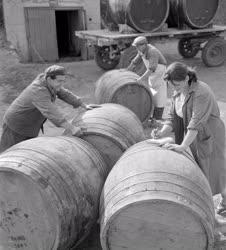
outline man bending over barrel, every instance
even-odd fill
[[[133,40],[132,46],[135,46],[138,52],[136,57],[132,60],[131,64],[126,68],[129,70],[133,70],[137,64],[143,62],[146,68],[146,71],[138,80],[139,83],[144,83],[142,82],[148,83],[153,96],[154,111],[153,112],[153,118],[158,120],[162,119],[162,117],[167,98],[167,87],[165,82],[163,78],[165,73],[167,63],[165,58],[162,54],[157,48],[150,44],[148,44],[147,38],[143,36],[139,36]]]
[[[83,129],[79,127],[76,127],[69,122],[58,109],[55,103],[57,97],[76,108],[80,106],[88,110],[94,108],[96,105],[87,105],[77,96],[63,87],[68,75],[69,75],[64,67],[56,65],[52,65],[45,70],[44,73],[38,75],[34,81],[26,88],[23,91],[13,102],[9,107],[4,116],[3,121],[3,129],[0,144],[0,153],[15,144],[25,140],[33,138],[38,136],[40,129],[43,130],[43,124],[48,118],[55,126],[65,128],[71,135],[79,136],[83,133]]]

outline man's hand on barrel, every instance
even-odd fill
[[[62,126],[66,129],[65,130],[63,134],[65,135],[69,135],[78,136],[78,137],[83,135],[84,133],[87,129],[83,127],[74,126],[71,122],[65,122],[64,126]]]
[[[77,136],[78,137],[83,135],[86,130],[86,128],[73,126],[71,130],[71,132],[73,136]]]
[[[87,104],[83,103],[82,102],[81,107],[87,110],[91,110],[96,108],[100,108],[101,106],[102,105],[94,104]]]
[[[162,137],[162,133],[160,129],[156,128],[157,129],[153,129],[151,133],[151,137],[154,139],[158,139]]]
[[[101,106],[102,105],[94,104],[89,104],[87,105],[86,106],[86,110],[91,110],[96,108],[100,108]]]

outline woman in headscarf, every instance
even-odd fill
[[[217,213],[221,214],[226,211],[226,177],[225,144],[225,127],[223,122],[220,117],[220,111],[215,97],[212,91],[208,85],[198,79],[195,71],[184,64],[179,62],[175,62],[167,67],[165,78],[166,81],[173,86],[174,90],[171,107],[167,121],[161,130],[154,130],[152,134],[153,138],[160,138],[165,137],[168,133],[173,131],[175,136],[175,143],[168,143],[163,146],[167,148],[178,152],[182,152],[189,148],[199,166],[209,181],[213,195],[221,193],[222,197],[221,201],[216,211]]]

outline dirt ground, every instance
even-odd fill
[[[5,111],[9,105],[22,90],[40,73],[51,64],[34,64],[28,63],[24,64],[20,63],[17,56],[13,50],[9,50],[3,47],[0,50],[0,123],[2,123],[2,119]],[[199,54],[194,58],[185,60],[177,53],[177,41],[166,41],[155,45],[163,52],[169,63],[175,61],[181,61],[186,63],[197,70],[199,78],[210,85],[216,95],[221,111],[222,117],[226,125],[226,65],[213,68],[209,68],[204,65]],[[68,88],[78,95],[82,97],[85,102],[90,103],[95,103],[94,97],[95,83],[100,76],[105,72],[97,66],[93,60],[90,61],[70,62],[65,63],[61,62],[56,62],[59,64],[64,66],[75,75],[75,78],[69,80],[65,87]],[[60,107],[67,117],[73,117],[76,115],[77,111],[60,101],[58,101]],[[54,135],[61,134],[62,130],[56,128],[51,124],[47,122],[45,125],[45,135]]]
[[[20,92],[35,78],[37,74],[43,71],[49,64],[21,64],[18,59],[14,51],[6,49],[6,46],[0,46],[0,114],[0,122],[1,124],[4,113],[9,105]],[[186,60],[182,59],[177,50],[177,43],[174,41],[166,41],[163,43],[155,44],[163,53],[166,57],[169,63],[175,61],[182,61],[193,67],[195,67],[201,80],[209,84],[213,90],[217,98],[220,108],[222,117],[226,125],[226,65],[215,68],[207,68],[201,60],[200,55],[192,59]],[[71,79],[66,85],[72,91],[83,98],[86,103],[95,103],[94,97],[95,83],[100,76],[105,72],[97,67],[94,61],[80,61],[82,62],[58,63],[58,64],[63,65],[75,75],[75,78]],[[99,239],[99,231],[98,226],[95,226],[89,238],[77,249],[82,250],[101,250]],[[60,101],[58,101],[59,106],[63,113],[69,118],[73,118],[81,110],[75,110],[64,103]],[[61,135],[63,130],[55,127],[48,121],[45,125],[45,136],[52,136]]]

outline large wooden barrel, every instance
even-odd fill
[[[182,27],[184,23],[185,24],[192,28],[204,28],[208,26],[213,20],[216,14],[219,4],[219,0],[198,0],[194,1],[188,0],[170,0],[170,11],[169,18],[170,26]]]
[[[166,20],[168,16],[169,10],[169,0],[138,0],[140,1],[134,0],[108,0],[111,14],[113,20],[118,24],[126,24],[130,26],[136,30],[140,32],[152,32],[159,29],[163,25]]]
[[[138,75],[130,71],[124,70],[111,70],[102,75],[98,80],[96,84],[95,96],[96,102],[100,104],[107,103],[116,103],[124,106],[128,108],[134,112],[142,122],[146,121],[149,117],[152,110],[152,95],[149,88],[145,85],[137,83]]]
[[[30,250],[63,250],[68,249],[84,239],[89,232],[91,227],[97,219],[100,194],[107,174],[105,164],[102,158],[96,149],[86,142],[78,138],[60,137],[42,137],[25,141],[14,146],[0,155],[0,249],[9,250],[17,249]]]
[[[212,250],[214,239],[213,231],[214,225],[214,209],[211,190],[208,181],[193,159],[189,154],[181,154],[156,146],[144,141],[133,146],[120,158],[108,176],[101,195],[100,204],[101,232],[101,242],[103,250],[135,249],[144,250],[154,250],[158,249],[177,250]]]
[[[74,125],[79,126],[86,128],[86,131],[82,137],[82,139],[86,140],[96,148],[102,155],[105,161],[108,166],[108,171],[110,171],[112,167],[120,157],[127,148],[145,139],[144,131],[141,123],[137,117],[133,112],[126,108],[120,105],[116,104],[102,104],[100,108],[97,108],[86,112],[74,118],[73,123]]]

